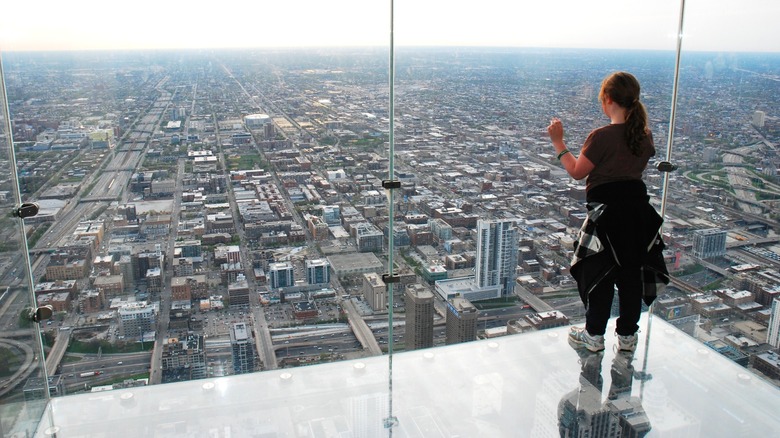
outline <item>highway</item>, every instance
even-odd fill
[[[757,202],[756,193],[752,190],[745,190],[740,187],[752,187],[750,175],[744,167],[736,166],[732,166],[735,164],[743,164],[743,157],[739,155],[740,151],[738,148],[734,153],[727,152],[723,154],[724,170],[727,172],[728,182],[734,190],[736,202],[744,212],[755,214],[761,214],[765,208]]]
[[[68,357],[79,359],[78,361],[61,364],[61,375],[67,388],[87,383],[91,386],[102,384],[108,381],[149,372],[150,352],[105,355],[83,354],[72,354]],[[100,372],[100,374],[82,378],[80,375],[87,372]]]
[[[280,334],[273,336],[277,342],[274,346],[275,353],[280,358],[288,357],[309,356],[328,353],[344,353],[362,351],[362,346],[346,324],[341,327],[317,327],[313,330],[303,332],[299,331],[291,332],[287,334]]]
[[[63,238],[74,230],[77,223],[89,217],[99,207],[94,204],[85,204],[69,201],[60,213],[60,217],[56,221],[52,223],[48,230],[38,241],[35,248],[44,249],[58,246]]]
[[[0,379],[0,398],[26,380],[33,372],[39,372],[39,366],[37,357],[34,353],[29,340],[24,342],[16,340],[0,338],[0,346],[11,351],[16,351],[20,353],[16,357],[22,356],[22,359],[16,371],[11,376]]]

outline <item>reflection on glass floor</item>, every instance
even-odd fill
[[[391,434],[400,437],[484,437],[621,436],[621,431],[631,428],[630,436],[712,437],[717,436],[773,436],[780,428],[780,390],[656,317],[648,330],[644,314],[639,348],[633,357],[614,352],[615,336],[607,336],[607,350],[601,355],[580,355],[566,342],[567,327],[438,348],[395,354],[393,362],[393,414],[398,421]],[[237,376],[57,398],[52,399],[36,436],[79,437],[170,437],[179,436],[228,437],[369,437],[390,435],[383,425],[388,415],[388,357],[373,358]]]

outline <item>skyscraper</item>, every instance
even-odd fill
[[[517,257],[519,242],[518,231],[515,224],[515,220],[479,220],[477,224],[477,244],[476,275],[477,287],[484,288],[495,286],[501,286],[500,296],[508,296],[512,294],[516,280]]]
[[[254,371],[254,350],[251,336],[246,323],[236,323],[231,326],[230,333],[233,366],[234,374],[250,373]]]
[[[434,294],[424,286],[417,284],[412,284],[407,286],[405,293],[405,299],[406,321],[405,335],[406,349],[410,350],[433,347],[434,298]]]
[[[771,345],[775,348],[780,348],[780,297],[777,297],[772,301],[770,317],[767,333],[767,343]]]
[[[478,311],[467,299],[460,297],[454,297],[447,301],[446,326],[446,345],[476,340]]]
[[[439,280],[435,281],[435,291],[445,300],[458,296],[474,301],[499,298],[513,295],[517,276],[516,272],[519,246],[519,233],[514,219],[507,220],[478,220],[477,225],[477,251],[475,263],[475,276]]]
[[[758,110],[754,112],[752,119],[752,123],[755,127],[762,128],[765,126],[766,113],[763,111]]]

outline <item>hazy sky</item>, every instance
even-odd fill
[[[4,4],[0,21],[0,50],[39,50],[319,46],[388,46],[390,0],[218,0],[214,1],[146,0],[115,2],[104,0],[11,0]],[[484,45],[495,46],[674,49],[680,5],[679,0],[395,0],[395,45]],[[689,50],[744,51],[780,51],[780,0],[687,0],[683,48]]]

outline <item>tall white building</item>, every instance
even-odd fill
[[[477,287],[484,288],[500,286],[501,290],[500,295],[507,296],[513,293],[516,277],[517,260],[519,241],[519,236],[515,220],[479,220],[477,224],[477,242],[476,275]]]
[[[780,297],[776,297],[772,302],[770,317],[767,333],[767,343],[771,345],[775,348],[780,348]]]
[[[753,115],[752,122],[754,126],[759,128],[764,127],[765,123],[765,119],[766,115],[764,111],[755,111]]]

